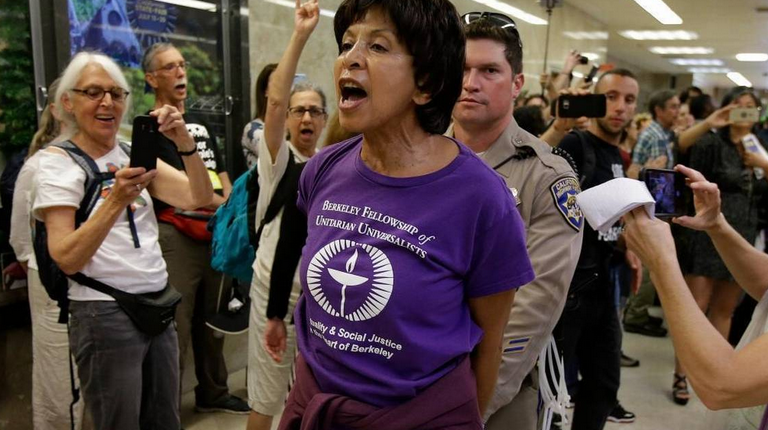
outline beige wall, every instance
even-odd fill
[[[249,0],[249,14],[251,90],[259,73],[266,64],[279,61],[283,51],[287,44],[293,28],[293,12],[291,8],[260,0]],[[562,31],[604,31],[604,25],[578,9],[566,5],[553,11],[548,64],[548,70],[559,70],[567,52],[574,48],[584,52],[592,52],[602,55],[596,62],[601,63],[605,61],[607,40],[584,40],[580,41],[564,38]],[[333,33],[333,19],[322,15],[319,25],[305,49],[297,71],[306,74],[311,81],[319,85],[329,97],[331,111],[335,109],[335,93],[332,75],[333,63],[338,53]],[[517,20],[524,46],[524,72],[527,76],[525,89],[532,93],[540,92],[538,81],[543,68],[546,34],[546,26],[536,26]],[[529,0],[507,0],[507,3],[544,17],[545,11]],[[455,0],[454,3],[461,14],[472,11],[486,11],[486,7],[469,0]],[[341,0],[320,0],[321,8],[335,11]],[[587,74],[590,66],[580,66],[579,70]]]

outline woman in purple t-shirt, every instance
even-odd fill
[[[334,69],[341,127],[361,135],[321,151],[309,161],[300,180],[298,207],[308,215],[308,235],[299,271],[304,293],[298,304],[295,318],[300,357],[297,364],[297,381],[287,403],[280,429],[291,429],[322,422],[328,428],[481,429],[481,414],[493,392],[502,350],[502,337],[516,289],[535,277],[527,255],[523,225],[510,192],[501,179],[461,143],[443,136],[462,87],[465,40],[459,16],[449,0],[344,0],[334,18],[334,29],[339,52]],[[297,1],[296,28],[287,51],[298,49],[319,18],[317,0],[301,5]]]

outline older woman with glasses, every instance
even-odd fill
[[[254,273],[250,292],[248,385],[250,413],[247,430],[269,430],[273,419],[283,408],[291,381],[291,373],[296,345],[296,334],[292,317],[301,289],[297,274],[298,265],[307,230],[307,218],[296,206],[299,177],[307,161],[316,154],[318,140],[326,124],[326,97],[322,90],[306,81],[293,85],[298,62],[304,45],[317,23],[317,19],[310,19],[300,7],[296,15],[296,27],[289,46],[269,79],[265,111],[264,128],[254,133],[259,156],[257,161],[260,190],[255,225],[263,225],[256,259],[253,265]],[[279,212],[273,215],[266,212],[280,201]],[[290,140],[285,140],[285,129],[289,132]]]
[[[465,42],[462,25],[454,6],[447,0],[345,0],[335,14],[334,29],[339,52],[334,69],[341,127],[361,135],[323,150],[309,161],[300,179],[298,206],[309,218],[308,235],[298,273],[304,289],[295,314],[298,347],[297,378],[279,425],[281,429],[315,428],[380,429],[482,429],[481,414],[492,395],[500,360],[501,339],[516,289],[534,278],[526,247],[523,226],[511,193],[502,180],[464,145],[443,135],[451,119],[451,113],[462,89]],[[295,37],[319,19],[317,0],[301,5],[297,0],[296,29],[288,51],[301,48],[306,39]]]
[[[158,243],[158,229],[150,196],[156,197],[178,207],[193,209],[208,204],[212,197],[212,187],[204,165],[178,111],[168,105],[151,113],[157,120],[160,132],[173,141],[185,160],[187,176],[159,160],[155,171],[128,167],[129,157],[118,144],[117,133],[129,100],[128,85],[118,66],[105,55],[81,52],[73,58],[63,73],[55,98],[58,116],[69,132],[61,138],[93,161],[100,172],[106,172],[114,178],[102,181],[95,205],[87,218],[80,224],[78,210],[84,204],[85,186],[89,175],[68,152],[54,145],[41,153],[36,181],[37,193],[33,207],[34,215],[46,224],[49,254],[64,273],[79,280],[69,282],[70,348],[76,362],[87,407],[96,429],[100,429],[179,428],[179,390],[178,345],[174,325],[168,325],[157,334],[145,332],[141,322],[130,316],[121,297],[149,297],[168,291],[166,267]],[[96,290],[97,284],[113,288]]]

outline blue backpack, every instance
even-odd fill
[[[257,229],[255,225],[256,209],[260,188],[258,182],[257,166],[254,167],[237,178],[233,185],[232,190],[226,202],[218,208],[208,224],[208,230],[212,232],[211,253],[211,267],[215,270],[226,274],[249,286],[253,276],[252,266],[254,262],[263,228],[276,217],[286,202],[290,193],[288,182],[289,175],[283,175],[277,186],[275,193],[268,206],[264,218]],[[291,170],[295,162],[292,154],[289,156],[287,171]]]

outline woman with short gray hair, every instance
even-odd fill
[[[173,141],[185,161],[187,176],[159,160],[156,169],[147,171],[142,167],[128,167],[129,157],[118,143],[117,135],[123,115],[129,104],[129,86],[116,63],[102,54],[80,53],[73,58],[63,73],[54,101],[60,116],[68,131],[62,146],[53,145],[40,153],[40,169],[36,178],[37,193],[33,206],[33,215],[45,224],[48,236],[47,249],[52,259],[69,278],[70,348],[77,365],[86,404],[96,429],[110,430],[146,428],[178,429],[180,425],[178,347],[176,332],[170,321],[162,321],[157,333],[147,331],[145,314],[140,318],[136,312],[144,312],[146,308],[129,306],[131,300],[147,302],[151,297],[173,292],[168,286],[166,267],[158,243],[158,228],[150,196],[156,197],[175,206],[192,209],[210,203],[212,188],[207,172],[178,110],[167,105],[150,113],[158,122],[158,131]],[[98,184],[98,197],[89,214],[82,217],[79,206],[84,205],[85,187],[96,173],[85,171],[76,161],[71,148],[81,152],[80,158],[93,161],[102,178],[114,176]]]

